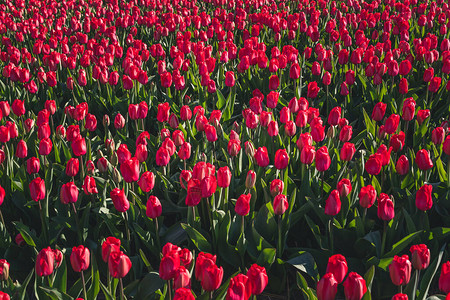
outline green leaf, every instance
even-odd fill
[[[218,99],[216,103],[216,107],[219,111],[226,103],[226,99],[225,98],[219,89],[216,90],[218,98]]]
[[[27,287],[33,276],[34,272],[34,268],[33,267],[31,271],[28,275],[24,281],[19,288],[18,287],[17,293],[19,296],[19,298],[17,299],[24,300],[26,295],[27,295]]]
[[[275,260],[276,256],[276,249],[274,248],[266,248],[261,251],[261,252],[256,263],[260,266],[262,266],[266,268],[270,267]]]
[[[367,130],[367,132],[371,133],[374,137],[375,135],[375,127],[371,118],[370,118],[364,108],[363,110],[363,114]]]
[[[66,261],[64,258],[60,266],[56,271],[55,274],[55,278],[53,283],[53,287],[59,289],[57,290],[64,292],[64,294],[67,290],[67,266]]]
[[[151,272],[145,276],[139,284],[137,293],[135,297],[135,299],[146,299],[150,296],[151,296],[158,290],[164,287],[165,282],[160,278],[158,273],[154,272]]]
[[[412,233],[402,239],[398,242],[393,245],[392,250],[387,253],[384,256],[383,254],[383,258],[391,257],[398,254],[400,252],[411,243],[415,240],[415,238],[423,231],[418,231],[413,233]]]
[[[211,246],[205,237],[195,229],[189,225],[184,223],[181,223],[182,228],[186,231],[191,240],[198,249],[200,251],[211,253]]]
[[[40,286],[39,288],[53,300],[73,300],[74,298],[64,293],[59,291],[55,288],[47,288]]]
[[[23,238],[27,244],[33,247],[36,247],[36,243],[34,241],[32,237],[32,234],[28,226],[27,226],[20,222],[13,222],[13,223],[15,227],[21,234]]]
[[[307,282],[300,272],[296,272],[296,281],[297,285],[302,292],[305,299],[312,300],[316,300],[317,298],[312,289],[308,286]]]
[[[319,279],[319,275],[315,261],[313,256],[308,252],[304,251],[299,251],[296,256],[292,258],[287,261],[286,262],[290,264],[298,270],[303,272],[307,274],[317,282]]]

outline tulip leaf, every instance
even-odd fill
[[[276,249],[274,248],[266,248],[262,250],[258,258],[256,263],[260,266],[264,266],[262,267],[268,268],[272,265],[275,260],[276,256]]]
[[[317,297],[312,289],[308,286],[307,282],[300,272],[296,272],[296,279],[297,285],[302,292],[305,299],[312,300],[317,300]]]
[[[371,292],[372,285],[375,274],[375,266],[372,265],[369,269],[365,274],[364,276],[364,280],[365,280],[368,291],[369,292]]]
[[[33,247],[36,247],[36,245],[32,237],[33,236],[36,238],[34,234],[30,231],[29,227],[19,222],[13,222],[13,223],[15,227],[20,233],[27,244]]]
[[[165,282],[160,278],[158,273],[156,272],[150,272],[145,276],[139,284],[135,299],[147,299],[151,296],[158,290],[164,287]]]
[[[387,253],[384,256],[383,254],[383,258],[391,257],[398,254],[399,253],[406,247],[415,240],[418,235],[422,233],[422,231],[419,231],[412,233],[403,238],[398,242],[393,245],[392,250]]]
[[[193,243],[197,248],[200,251],[211,253],[211,246],[203,235],[195,229],[189,225],[184,223],[181,223],[182,228],[184,229],[190,238]]]
[[[425,299],[427,295],[432,282],[435,275],[440,266],[443,255],[445,250],[447,246],[447,243],[445,243],[440,250],[438,257],[437,256],[429,266],[421,280],[419,290],[419,294],[417,298],[417,300],[423,300]]]
[[[226,105],[226,100],[224,96],[220,90],[218,88],[216,91],[218,99],[216,103],[216,109],[220,110],[225,105]]]
[[[446,296],[444,295],[434,295],[429,297],[428,296],[427,300],[445,300],[446,298]]]
[[[372,120],[368,115],[365,109],[363,109],[363,114],[367,130],[367,132],[371,133],[374,137],[375,135],[375,127]]]
[[[111,294],[107,287],[102,283],[100,281],[100,286],[103,293],[106,299],[107,300],[114,300],[114,298]]]
[[[64,293],[59,291],[55,288],[47,288],[40,286],[39,288],[53,300],[73,300],[74,298]]]
[[[27,288],[30,281],[33,276],[34,272],[35,269],[33,267],[31,271],[26,278],[20,286],[17,291],[17,294],[20,295],[19,300],[24,300],[26,295],[27,295]]]
[[[298,270],[303,272],[307,274],[317,282],[320,279],[318,271],[317,266],[313,257],[309,252],[303,251],[301,251],[296,254],[296,256],[292,258],[287,261],[286,262],[290,264]]]

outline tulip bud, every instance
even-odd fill
[[[333,190],[330,194],[326,201],[325,210],[325,214],[332,216],[334,216],[338,214],[340,212],[341,208],[341,203],[339,194],[338,190]]]
[[[366,208],[370,208],[374,203],[376,199],[377,195],[375,188],[371,185],[367,185],[369,186],[362,187],[359,194],[360,202],[361,207]]]
[[[286,196],[282,194],[278,194],[280,195],[275,196],[273,203],[273,207],[275,215],[280,215],[284,214],[287,209],[288,209],[289,205],[288,201]]]
[[[131,268],[132,264],[128,256],[126,255],[121,251],[114,251],[116,252],[111,252],[108,259],[108,266],[109,272],[113,278],[122,278],[126,276]]]
[[[389,221],[394,218],[395,214],[394,208],[394,204],[387,194],[381,193],[378,199],[378,207],[377,214],[380,219],[385,221]]]
[[[225,188],[229,187],[231,181],[231,177],[232,175],[230,170],[227,165],[218,169],[217,176],[217,185],[220,187]]]
[[[261,294],[264,290],[268,283],[268,277],[265,268],[260,266],[256,264],[253,264],[249,269],[247,272],[247,276],[249,280],[252,292],[252,294],[257,295]]]
[[[432,197],[432,185],[426,184],[425,184],[417,191],[416,196],[416,207],[420,210],[425,211],[430,210],[433,204]]]
[[[113,177],[113,181],[117,184],[119,184],[122,180],[122,176],[120,175],[120,171],[116,168],[114,166],[112,177]]]
[[[284,188],[284,184],[282,180],[278,179],[275,179],[271,182],[270,187],[270,192],[273,197],[274,197],[282,193],[283,193]]]
[[[249,170],[247,174],[246,181],[245,180],[245,185],[247,189],[251,189],[255,186],[256,180],[256,174],[253,170]]]
[[[9,276],[9,272],[10,264],[4,259],[0,259],[0,280],[4,281],[8,280]]]
[[[150,196],[147,202],[146,209],[146,213],[147,217],[154,219],[160,216],[162,212],[162,207],[160,202],[158,198],[157,197],[152,195],[153,196]]]
[[[439,290],[440,290],[447,294],[450,293],[450,261],[448,261],[442,265],[442,267],[439,279]]]

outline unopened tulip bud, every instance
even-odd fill
[[[108,115],[106,113],[103,117],[103,125],[105,128],[109,126],[110,124],[110,119]]]
[[[249,170],[247,174],[246,180],[245,184],[247,189],[251,189],[255,186],[256,180],[256,174],[253,170]]]
[[[333,138],[335,134],[335,130],[334,126],[330,126],[327,131],[327,138]]]
[[[246,141],[245,144],[245,152],[248,156],[253,157],[254,157],[255,152],[255,148],[252,142],[250,141]]]
[[[122,177],[118,169],[116,168],[114,168],[113,173],[113,179],[116,184],[118,184],[122,181]]]
[[[4,259],[0,259],[0,280],[4,281],[8,280],[9,276],[9,272],[10,264]]]

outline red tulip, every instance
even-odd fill
[[[77,201],[79,192],[77,187],[74,182],[69,182],[63,185],[62,185],[60,193],[60,199],[63,204],[75,203]]]
[[[336,190],[337,189],[339,193],[340,198],[341,197],[347,197],[350,193],[352,189],[351,183],[349,179],[345,178],[343,178],[338,182]]]
[[[19,117],[25,114],[26,110],[25,109],[24,100],[16,99],[12,102],[11,108],[14,114],[18,117]]]
[[[121,175],[122,175],[124,180],[129,183],[134,182],[139,180],[139,163],[138,158],[134,157],[130,159],[123,162],[120,166]]]
[[[45,184],[44,180],[38,177],[36,178],[30,182],[29,186],[30,190],[30,194],[31,198],[35,201],[37,201],[41,200],[45,198],[46,192]]]
[[[146,213],[147,217],[154,219],[160,216],[162,212],[162,207],[160,202],[158,198],[157,197],[152,195],[153,196],[150,196],[147,202],[146,209]]]
[[[275,196],[273,203],[273,207],[275,215],[280,215],[284,214],[287,209],[288,209],[289,205],[288,201],[286,196],[282,194],[278,194],[280,195]]]
[[[286,151],[285,149],[280,149],[276,151],[275,156],[274,165],[278,170],[282,170],[286,168],[288,166],[289,162],[289,156]]]
[[[406,294],[398,293],[399,294],[395,294],[392,298],[391,300],[408,300],[408,296]]]
[[[255,156],[256,163],[261,167],[265,167],[269,165],[270,161],[269,160],[267,148],[263,146],[256,149]]]
[[[329,155],[328,150],[326,146],[323,146],[317,150],[316,155],[315,161],[316,165],[316,169],[320,172],[325,172],[329,168],[331,163],[331,159]]]
[[[29,175],[34,174],[39,172],[40,168],[40,163],[39,159],[35,157],[32,157],[27,160],[27,171]]]
[[[278,179],[275,179],[271,182],[270,187],[270,192],[273,197],[274,197],[282,193],[283,193],[284,188],[284,184],[282,180]]]
[[[409,171],[409,162],[408,158],[404,155],[403,155],[401,156],[400,156],[396,164],[396,170],[398,174],[402,175],[406,175]]]
[[[408,121],[412,120],[414,118],[415,112],[415,107],[416,103],[412,97],[411,97],[404,100],[402,110],[402,119]]]
[[[428,90],[433,93],[436,93],[439,89],[441,85],[442,79],[441,77],[433,77],[431,81],[429,83]]]
[[[381,121],[383,118],[384,117],[387,105],[388,104],[386,104],[382,102],[378,102],[375,106],[374,108],[371,116],[373,120],[377,121]]]
[[[320,89],[317,84],[317,82],[313,81],[308,84],[307,95],[308,98],[312,99],[316,98]]]
[[[429,153],[427,150],[423,149],[422,149],[417,152],[415,161],[420,170],[421,170],[425,171],[430,169],[433,167],[433,163],[429,155]]]
[[[376,199],[377,195],[375,188],[371,185],[367,185],[369,186],[362,187],[359,194],[360,203],[361,207],[366,208],[370,208],[374,203]]]
[[[267,285],[268,283],[268,277],[265,268],[260,266],[256,264],[253,264],[249,269],[247,272],[247,276],[250,283],[252,289],[251,293],[254,295],[258,295],[262,293]]]
[[[387,194],[381,193],[378,199],[378,207],[377,214],[380,219],[385,221],[389,221],[394,218],[395,214],[394,208],[394,204]]]
[[[81,245],[77,247],[73,247],[72,252],[70,257],[70,261],[73,269],[76,272],[81,272],[87,269],[88,269],[90,262],[90,250],[82,245]]]
[[[366,283],[363,277],[362,278],[359,274],[355,272],[351,272],[343,284],[344,286],[344,292],[347,300],[361,300],[364,295],[367,291]]]
[[[237,156],[241,149],[240,142],[239,140],[231,139],[230,139],[228,143],[228,147],[227,147],[229,155],[235,157],[233,156]]]
[[[173,300],[195,300],[195,298],[192,293],[190,289],[186,288],[180,288],[176,289]]]
[[[439,279],[439,290],[440,290],[447,294],[450,293],[450,261],[448,261],[442,265],[442,267]]]
[[[330,112],[328,119],[328,124],[334,126],[338,125],[339,120],[341,117],[341,107],[334,107]]]
[[[202,278],[201,282],[202,288],[206,291],[212,291],[217,290],[222,282],[223,276],[223,269],[221,266],[220,269],[217,265],[213,264],[212,264],[203,269],[202,274]]]
[[[78,139],[72,142],[72,150],[75,156],[81,156],[86,154],[86,142],[84,138],[80,137]]]
[[[389,116],[385,123],[385,129],[386,133],[391,134],[395,133],[398,127],[400,119],[400,116],[395,114],[391,114],[393,115]]]
[[[426,269],[429,266],[430,262],[430,251],[425,244],[419,244],[417,245],[413,245],[410,249],[410,250],[412,257],[412,265],[415,269],[420,270]]]
[[[425,184],[417,191],[416,196],[416,207],[420,210],[425,211],[430,210],[433,204],[432,197],[432,185],[426,184]]]
[[[174,279],[176,275],[177,270],[180,265],[180,259],[179,254],[177,250],[173,250],[168,253],[165,254],[160,263],[159,272],[161,279],[166,280]]]
[[[338,283],[332,273],[326,273],[319,281],[317,285],[317,296],[318,300],[334,300],[337,292],[337,289]]]
[[[391,279],[394,285],[401,286],[399,285],[404,285],[408,284],[409,281],[411,276],[411,263],[407,255],[399,256],[395,255],[393,260],[389,266],[389,271]]]
[[[325,214],[332,216],[334,216],[338,214],[340,212],[341,208],[341,203],[339,194],[338,190],[333,190],[330,194],[326,201],[325,210]]]
[[[36,274],[41,277],[44,276],[48,276],[52,274],[55,266],[55,255],[53,250],[49,247],[45,248],[40,251],[36,258],[36,262],[35,266]]]
[[[419,110],[417,113],[417,120],[419,125],[423,125],[422,124],[430,115],[430,110],[428,109],[424,109],[426,110]]]
[[[238,274],[230,280],[230,283],[227,291],[226,300],[239,300],[237,299],[247,300],[250,298],[252,290],[251,283],[246,275],[240,274]]]
[[[344,279],[347,272],[348,271],[347,262],[344,256],[340,254],[335,254],[329,258],[327,266],[326,273],[330,273],[334,275],[334,279],[338,282],[336,283],[341,283]]]
[[[191,284],[191,277],[189,272],[184,266],[180,265],[177,270],[176,273],[174,280],[174,288],[175,290],[181,288],[190,288]]]
[[[131,268],[132,265],[131,261],[127,255],[126,255],[121,251],[114,251],[116,252],[111,252],[108,259],[108,266],[109,272],[113,278],[122,278],[126,276]]]
[[[204,270],[210,266],[217,264],[216,263],[216,256],[208,253],[200,252],[198,256],[197,257],[195,267],[195,276],[197,280],[201,281],[203,280],[203,276]]]
[[[351,161],[356,151],[355,145],[353,143],[345,142],[340,151],[340,159],[344,161]]]
[[[130,206],[129,202],[125,195],[124,190],[118,189],[120,188],[115,188],[110,192],[110,196],[113,202],[115,209],[120,212],[124,212],[128,210]]]
[[[368,173],[372,175],[377,175],[380,173],[382,165],[382,157],[380,154],[376,153],[369,156],[369,158],[366,163],[365,165],[365,169],[367,172]]]
[[[117,129],[122,129],[125,125],[125,120],[123,116],[119,113],[118,113],[115,118],[114,123],[114,127]]]
[[[96,185],[95,179],[93,178],[94,177],[86,176],[84,180],[84,182],[82,186],[83,189],[85,194],[88,195],[97,194],[98,192]]]
[[[121,243],[119,239],[116,238],[111,236],[111,237],[106,238],[106,239],[102,244],[102,258],[104,262],[108,262],[109,257],[112,252],[116,252],[120,251],[120,247]]]

